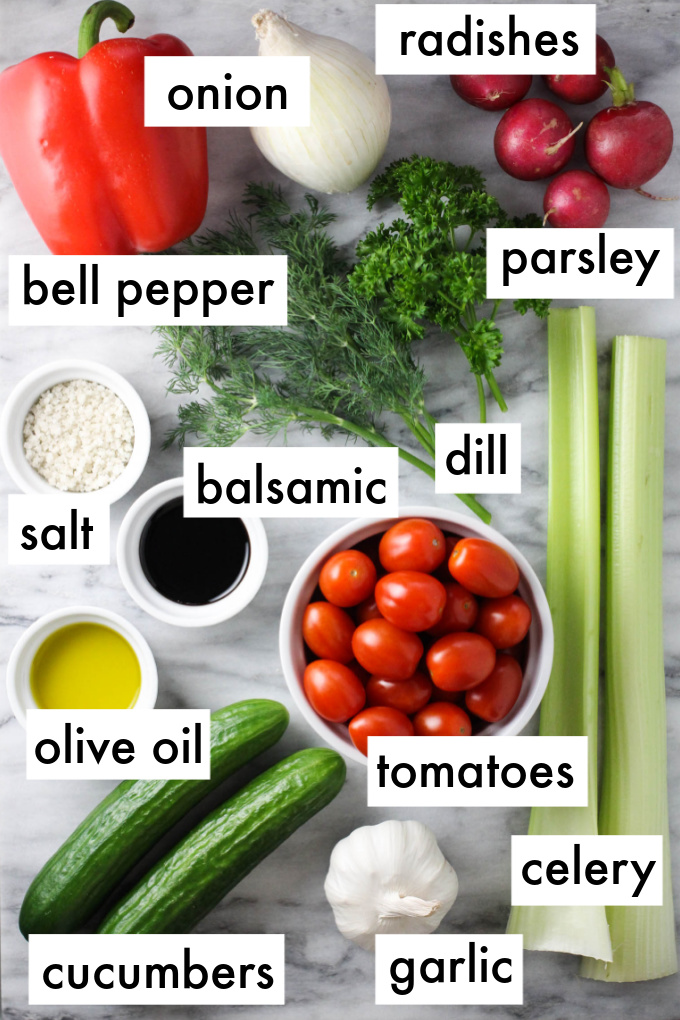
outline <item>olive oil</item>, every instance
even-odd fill
[[[147,580],[163,597],[180,604],[198,606],[213,603],[226,596],[237,587],[246,572],[250,556],[249,536],[243,521],[238,518],[186,518],[183,514],[183,497],[176,497],[161,506],[148,520],[142,532],[139,552],[141,565]]]
[[[128,641],[114,629],[98,623],[81,622],[64,626],[47,637],[39,647],[32,661],[30,673],[30,687],[37,707],[44,709],[121,709],[132,708],[137,700],[141,685],[141,669],[137,656]]]

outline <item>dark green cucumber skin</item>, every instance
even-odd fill
[[[288,726],[289,715],[285,707],[277,702],[260,698],[235,703],[211,715],[211,778],[207,780],[131,780],[122,782],[92,811],[42,868],[27,891],[20,912],[19,927],[26,938],[32,933],[75,933],[89,920],[124,876],[164,834],[206,795],[240,767],[278,741]]]
[[[296,752],[257,777],[203,820],[143,878],[133,890],[113,908],[99,929],[100,933],[120,934],[171,933],[187,934],[260,862],[337,795],[344,784],[346,768],[343,758],[331,749],[315,748]]]

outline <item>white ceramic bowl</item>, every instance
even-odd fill
[[[70,493],[75,496],[99,497],[109,503],[114,503],[129,491],[139,478],[147,462],[150,448],[150,426],[147,412],[141,399],[131,384],[119,374],[103,364],[81,359],[65,359],[46,364],[25,376],[11,393],[4,407],[0,421],[0,451],[8,472],[17,486],[24,492],[30,494],[69,494],[49,484],[28,462],[23,449],[23,425],[29,410],[42,393],[59,383],[75,379],[85,379],[104,385],[117,394],[126,406],[132,418],[135,434],[132,454],[128,463],[120,475],[108,485],[91,493]]]
[[[125,588],[137,604],[149,614],[167,623],[185,627],[211,626],[226,621],[244,609],[256,595],[264,579],[268,560],[268,544],[265,530],[260,518],[241,518],[249,536],[250,558],[244,576],[235,588],[221,599],[203,606],[182,605],[166,598],[153,587],[144,574],[140,559],[140,541],[145,524],[158,509],[170,500],[183,495],[183,478],[179,477],[156,485],[140,496],[128,511],[120,527],[117,548],[118,569]]]
[[[521,692],[517,702],[507,717],[498,723],[485,726],[478,735],[516,735],[525,727],[539,706],[550,676],[554,645],[551,615],[541,584],[529,563],[516,547],[494,529],[464,514],[435,507],[416,506],[403,508],[399,519],[414,517],[426,518],[437,524],[443,531],[465,537],[479,537],[492,541],[505,549],[513,556],[520,570],[519,593],[530,606],[533,618],[528,638],[528,649]],[[279,639],[283,673],[292,696],[299,710],[316,733],[332,747],[356,761],[367,765],[367,758],[352,745],[346,725],[329,723],[316,714],[307,700],[303,687],[303,675],[307,661],[302,634],[302,620],[305,609],[317,585],[321,567],[331,555],[387,530],[397,519],[389,518],[380,520],[362,519],[351,522],[333,533],[315,549],[299,569],[291,585],[282,610]]]
[[[33,659],[39,647],[50,634],[67,625],[79,623],[97,623],[112,628],[128,641],[138,658],[141,672],[141,684],[138,698],[131,710],[154,708],[157,696],[158,684],[156,664],[149,645],[139,631],[121,616],[102,608],[77,606],[51,612],[41,617],[25,630],[11,653],[7,668],[7,690],[11,708],[22,727],[26,727],[26,710],[38,708],[30,688],[30,670]]]

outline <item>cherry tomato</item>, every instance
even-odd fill
[[[444,585],[446,596],[446,603],[440,620],[433,626],[428,629],[428,634],[438,638],[450,633],[470,630],[477,619],[478,611],[478,603],[474,595],[457,582],[449,582]]]
[[[380,706],[367,708],[354,717],[349,724],[349,730],[350,736],[355,746],[362,754],[368,755],[368,736],[412,736],[414,732],[413,724],[406,714],[393,708]]]
[[[374,676],[370,678],[366,687],[367,706],[388,706],[404,713],[410,715],[424,707],[430,699],[433,689],[432,681],[423,673],[417,671],[409,679],[402,681],[397,681],[384,677]]]
[[[358,605],[355,609],[354,613],[357,623],[362,623],[368,620],[380,618],[382,615],[376,604],[375,593]]]
[[[310,703],[319,716],[331,722],[345,722],[364,707],[366,697],[363,685],[354,673],[346,666],[331,660],[318,659],[309,664],[305,670],[303,680],[304,689]]]
[[[497,599],[491,599],[482,603],[475,626],[475,631],[488,638],[496,649],[508,649],[522,641],[528,632],[532,617],[531,610],[525,601],[517,595],[513,594]]]
[[[492,644],[481,635],[469,632],[461,632],[447,635],[437,640],[427,653],[427,666],[435,686],[450,691],[466,690],[483,682],[490,674],[495,664],[496,654]]]
[[[519,644],[509,648],[503,649],[504,654],[512,656],[524,670],[528,653],[528,640],[526,639]]]
[[[404,570],[386,574],[376,584],[375,597],[378,608],[383,617],[402,629],[416,632],[427,629],[440,620],[446,603],[446,592],[442,583],[428,574],[410,570]]]
[[[433,696],[437,702],[449,702],[463,706],[465,701],[465,691],[449,691],[438,688],[433,688]]]
[[[389,571],[412,570],[430,573],[442,563],[446,555],[446,543],[443,533],[432,521],[415,518],[401,520],[384,533],[380,542],[379,550],[380,560],[384,568]]]
[[[444,583],[451,581],[451,575],[448,566],[448,561],[455,546],[459,540],[459,536],[455,536],[445,532],[446,555],[443,562],[433,574]]]
[[[415,634],[400,629],[383,618],[368,621],[359,625],[355,630],[352,640],[354,655],[361,665],[371,673],[397,680],[405,680],[413,675],[423,654],[423,644]]]
[[[348,664],[348,668],[352,670],[364,686],[364,688],[370,678],[371,674],[360,665],[356,659],[352,659]]]
[[[457,705],[446,702],[438,702],[434,701],[423,708],[413,718],[415,736],[470,736],[472,731],[471,721],[466,712]]]
[[[516,588],[519,582],[519,570],[513,558],[501,547],[487,540],[476,538],[464,538],[457,543],[449,559],[449,568],[453,578],[474,594],[490,598],[498,598],[511,594]]]
[[[323,565],[319,578],[319,585],[325,598],[335,605],[343,608],[356,605],[370,596],[375,588],[377,574],[375,566],[366,554],[354,549],[337,552]]]
[[[302,627],[304,641],[315,655],[322,659],[330,659],[347,665],[353,658],[351,641],[355,626],[350,616],[338,607],[327,602],[314,602],[307,606],[304,613]]]
[[[519,697],[523,679],[521,667],[511,655],[501,654],[497,656],[496,665],[488,678],[479,685],[466,693],[466,705],[469,711],[487,722],[496,722],[508,715]]]
[[[374,564],[380,574],[381,568],[379,553],[379,546],[381,538],[381,534],[374,534],[356,544],[354,548],[366,554]]]

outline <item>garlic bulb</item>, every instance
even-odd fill
[[[252,127],[251,131],[256,144],[268,161],[290,178],[307,187],[325,193],[346,193],[352,191],[367,179],[375,169],[385,150],[391,122],[391,105],[384,77],[375,75],[373,62],[349,44],[304,30],[270,10],[262,10],[252,19],[260,45],[260,56],[310,56],[310,127]]]
[[[326,896],[333,909],[337,926],[343,935],[363,948],[374,950],[375,934],[420,934],[434,931],[455,901],[458,890],[457,874],[441,853],[433,833],[421,822],[388,820],[376,825],[358,828],[336,845],[332,852],[325,887]]]

